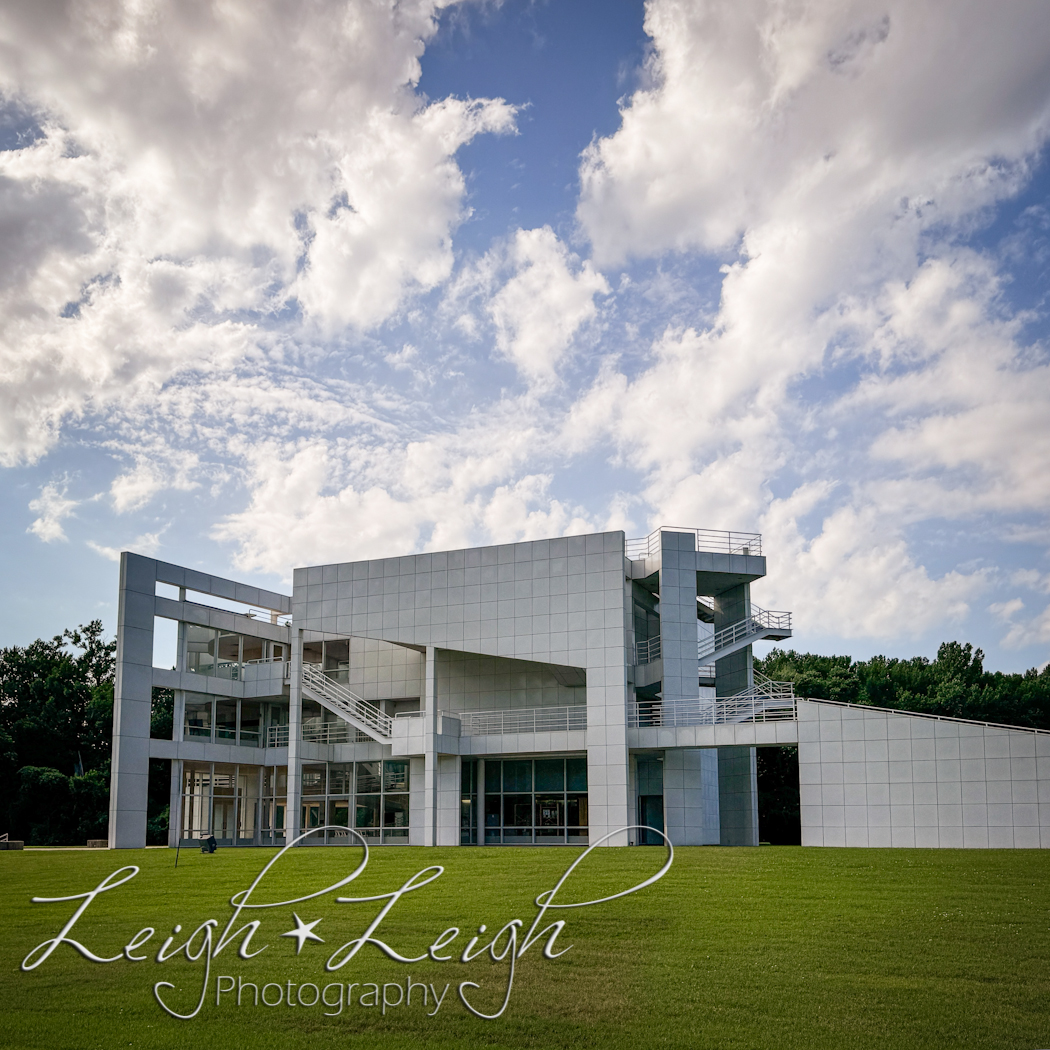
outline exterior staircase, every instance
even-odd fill
[[[316,665],[304,664],[302,668],[302,682],[303,694],[326,708],[351,725],[383,744],[390,744],[393,736],[393,719],[373,704],[359,697],[348,688],[329,677]]]
[[[698,662],[702,664],[720,659],[751,644],[757,640],[784,640],[792,635],[790,612],[764,610],[752,604],[750,616],[718,631],[698,643]]]

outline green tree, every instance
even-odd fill
[[[97,620],[51,638],[0,650],[0,818],[11,835],[41,845],[84,841],[105,834],[112,724],[115,641],[104,641],[101,621]]]
[[[1019,675],[984,671],[982,650],[954,641],[940,644],[935,661],[922,657],[902,659],[877,656],[867,661],[854,662],[850,656],[827,656],[774,649],[763,659],[754,661],[757,669],[773,679],[793,682],[797,696],[832,700],[1032,728],[1050,729],[1050,665],[1041,671],[1033,668]]]

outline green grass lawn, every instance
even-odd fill
[[[10,1048],[241,1047],[464,1047],[636,1047],[745,1048],[1050,1047],[1050,853],[1045,851],[839,850],[680,848],[666,878],[638,894],[593,907],[547,915],[568,922],[557,944],[572,950],[553,962],[542,957],[539,943],[519,960],[509,1007],[497,1021],[470,1016],[455,992],[462,980],[480,984],[466,993],[482,1012],[496,1011],[507,987],[508,962],[458,962],[466,938],[485,922],[490,935],[514,917],[532,923],[535,895],[552,887],[579,851],[570,849],[374,849],[367,872],[340,892],[354,897],[388,892],[428,864],[445,865],[443,877],[398,901],[375,935],[406,955],[419,955],[449,926],[465,931],[446,951],[458,961],[398,964],[368,944],[341,970],[326,974],[323,963],[337,947],[361,935],[382,904],[335,904],[335,894],[243,917],[263,922],[252,946],[270,945],[259,957],[242,961],[232,945],[213,960],[207,999],[194,1021],[167,1017],[152,996],[155,981],[172,982],[168,1000],[188,1013],[197,1002],[204,966],[184,960],[153,962],[161,940],[180,922],[184,937],[208,917],[227,923],[232,893],[249,885],[273,850],[221,850],[211,857],[183,850],[177,871],[173,851],[0,852],[0,884],[3,888],[2,1043]],[[94,964],[63,944],[38,969],[23,974],[18,965],[32,948],[58,933],[79,902],[34,905],[29,898],[85,892],[117,867],[140,865],[139,876],[93,901],[70,935],[100,955],[117,955],[139,929],[153,925],[159,932],[140,952],[150,960]],[[301,896],[347,875],[361,855],[357,849],[313,848],[290,851],[256,891],[259,902]],[[563,902],[607,895],[643,880],[663,863],[662,848],[594,850],[563,888]],[[254,1006],[248,989],[238,1009],[231,993],[215,1003],[216,975],[240,977],[257,985],[307,985],[361,984],[339,1016],[324,1017],[325,1006]],[[407,978],[449,990],[435,1017],[427,1017],[417,989],[412,1007],[369,1008],[358,1003],[367,983],[404,985]],[[308,942],[297,956],[295,940],[279,936],[294,927],[293,910],[326,942]]]

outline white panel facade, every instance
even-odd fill
[[[802,845],[883,847],[1050,848],[1050,732],[994,727],[960,721],[821,702],[798,701],[798,716]]]

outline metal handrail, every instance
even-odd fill
[[[637,560],[653,557],[660,549],[660,533],[664,531],[693,534],[695,538],[695,551],[702,552],[760,556],[762,552],[761,534],[703,529],[688,527],[661,526],[645,537],[626,539],[625,552],[628,559]]]
[[[720,630],[698,642],[698,660],[703,660],[718,651],[736,643],[747,637],[770,630],[791,632],[791,612],[764,610],[752,604],[751,616]]]
[[[287,746],[289,742],[289,725],[267,726],[267,732],[266,747],[274,747]]]
[[[634,664],[639,665],[650,664],[661,657],[661,639],[657,636],[635,644],[635,657]]]
[[[321,695],[339,711],[342,711],[371,729],[378,735],[389,741],[393,730],[393,719],[377,707],[353,693],[345,686],[335,681],[318,668],[309,664],[304,664],[302,670],[303,683]]]
[[[575,706],[474,712],[453,712],[454,716],[461,721],[461,735],[468,736],[585,730],[587,726],[586,705]]]
[[[701,698],[669,701],[638,701],[628,713],[628,727],[633,728],[695,726],[797,720],[795,697],[768,697],[752,695],[711,700]]]
[[[303,723],[301,731],[301,739],[305,742],[324,744],[374,742],[373,738],[355,726],[343,721],[337,722],[319,722]]]
[[[730,697],[711,699],[701,698],[669,701],[653,700],[637,701],[629,713],[628,724],[633,728],[648,726],[686,726],[793,720],[797,717],[793,683],[775,681],[755,671],[753,678],[753,686]]]

